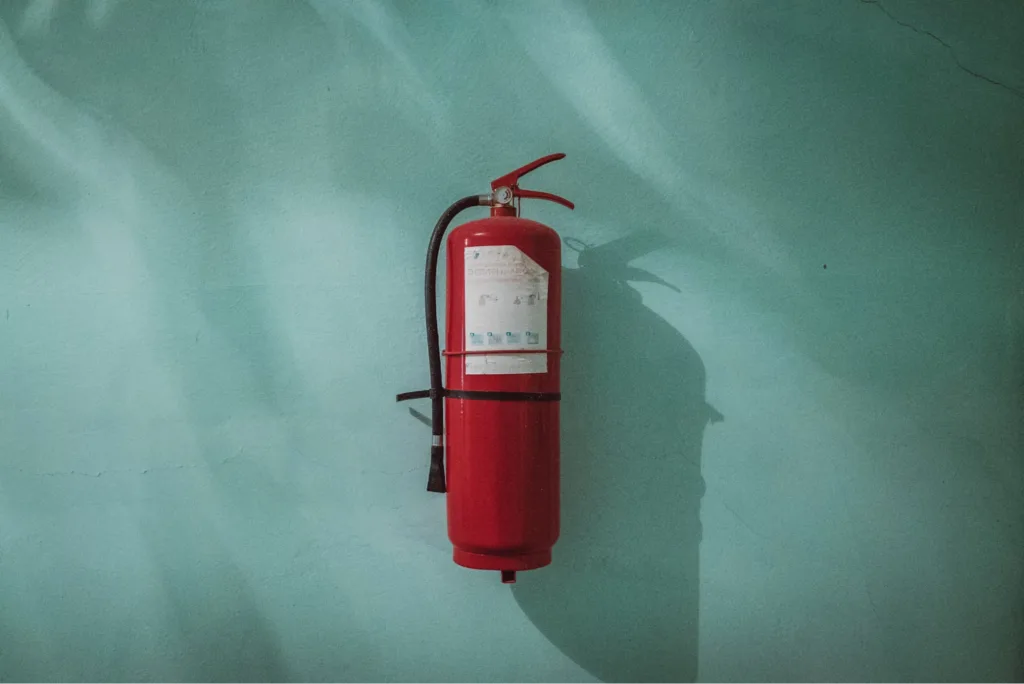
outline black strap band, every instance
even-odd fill
[[[433,396],[434,392],[430,389],[426,390],[415,391],[398,394],[395,401],[400,402],[412,399],[427,398]]]
[[[441,394],[444,398],[474,400],[511,401],[560,401],[561,393],[477,391],[442,389]],[[434,398],[434,390],[422,390],[403,393],[396,396],[396,401],[400,402],[412,399],[427,398]]]
[[[466,390],[446,390],[444,395],[448,398],[459,399],[508,401],[532,401],[537,402],[560,401],[561,393],[527,392],[470,391]]]

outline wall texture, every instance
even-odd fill
[[[1015,1],[810,0],[703,2],[222,0],[4,0],[0,15],[0,680],[645,680],[1021,680],[1024,676],[1024,46],[1024,6]],[[577,212],[536,203],[523,211],[573,239],[565,254],[564,532],[551,568],[523,575],[515,588],[451,564],[442,498],[424,491],[429,430],[393,397],[427,382],[421,315],[421,267],[428,231],[446,204],[524,162],[556,150],[569,155],[529,183],[576,200]]]

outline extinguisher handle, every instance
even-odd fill
[[[520,178],[542,166],[555,161],[562,159],[566,156],[564,153],[555,153],[538,159],[496,179],[491,183],[492,191],[504,186],[515,188],[518,184]]]
[[[514,198],[524,198],[541,199],[555,202],[570,209],[574,209],[574,204],[565,198],[549,193],[518,188],[520,178],[542,166],[564,158],[565,153],[555,153],[538,159],[496,179],[491,182],[492,194],[498,203],[509,206]]]
[[[549,193],[517,188],[513,190],[515,197],[539,199],[551,201],[563,205],[572,211],[575,205],[570,201],[562,197]]]

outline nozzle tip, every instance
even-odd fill
[[[444,447],[435,445],[431,449],[431,459],[428,480],[427,491],[437,493],[446,493],[446,480],[443,461],[444,453]]]
[[[503,584],[512,584],[516,583],[516,571],[512,570],[502,570],[501,573],[501,580]]]

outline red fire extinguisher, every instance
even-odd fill
[[[516,572],[548,566],[559,531],[559,424],[561,332],[561,247],[558,233],[543,224],[518,216],[520,198],[545,199],[573,209],[574,204],[556,195],[519,188],[519,178],[541,166],[565,157],[560,153],[543,157],[493,181],[490,194],[468,196],[452,204],[437,222],[429,244],[426,263],[425,302],[431,390],[399,394],[396,400],[431,397],[433,439],[427,491],[447,493],[448,531],[455,563],[467,568],[500,571],[503,583],[515,583]],[[462,210],[478,206],[490,207],[490,217],[464,223],[452,232],[447,243],[446,344],[445,350],[447,387],[442,382],[436,303],[437,262],[441,243],[450,223]]]

